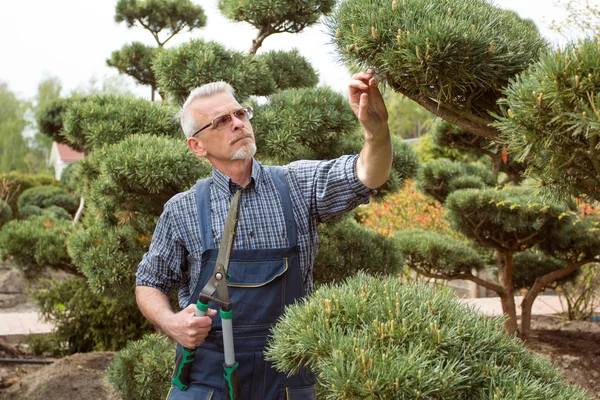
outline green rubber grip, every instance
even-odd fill
[[[209,307],[207,302],[206,304],[198,300],[196,305],[197,309],[198,309],[206,313]]]
[[[229,367],[225,364],[223,364],[224,371],[224,377],[226,381],[227,388],[226,389],[227,396],[227,400],[241,400],[241,386],[238,371],[239,364],[237,361],[233,366]]]
[[[189,349],[182,346],[182,352],[177,356],[176,363],[174,373],[172,379],[172,383],[181,390],[184,391],[188,389],[190,382],[190,369],[192,364],[195,359],[195,349]]]
[[[220,315],[222,319],[232,319],[232,311],[226,311],[220,310]]]

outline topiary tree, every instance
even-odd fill
[[[26,221],[13,220],[2,227],[0,231],[0,247],[4,257],[10,256],[15,265],[22,269],[27,278],[37,278],[46,266],[76,275],[83,276],[72,263],[67,251],[65,240],[73,230],[70,222],[48,213],[43,213],[38,216],[32,216]]]
[[[110,58],[106,60],[107,65],[117,68],[119,72],[129,75],[142,85],[151,85],[151,100],[154,101],[157,87],[156,78],[152,70],[152,62],[157,52],[159,52],[170,39],[185,29],[189,31],[203,27],[206,23],[206,17],[201,6],[193,4],[190,0],[119,0],[116,6],[115,22],[125,22],[129,28],[139,24],[143,28],[149,31],[157,44],[156,48],[137,42],[133,42],[128,45],[124,45],[122,49],[113,52]],[[164,100],[164,93],[159,90]]]
[[[78,201],[74,198],[63,188],[56,186],[48,186],[44,185],[28,189],[21,193],[17,201],[18,209],[21,217],[25,218],[23,210],[27,207],[30,207],[29,211],[31,214],[31,207],[39,208],[41,210],[46,209],[52,206],[59,207],[65,210],[72,215],[74,214],[78,207]]]
[[[598,48],[592,41],[585,45],[571,47],[569,55],[552,50],[531,21],[520,19],[514,12],[502,9],[482,0],[384,1],[349,0],[339,4],[327,22],[329,32],[342,59],[351,66],[376,66],[380,76],[393,90],[406,96],[449,123],[436,125],[431,135],[435,153],[455,156],[448,148],[470,155],[457,157],[456,161],[434,160],[424,165],[418,178],[421,189],[453,209],[450,213],[451,222],[487,260],[484,248],[493,249],[498,281],[476,282],[498,292],[503,301],[504,312],[508,315],[507,331],[517,333],[513,296],[514,287],[513,271],[523,271],[513,261],[516,254],[534,246],[540,252],[548,235],[537,229],[544,226],[561,231],[563,225],[573,224],[577,219],[562,205],[547,204],[533,192],[517,194],[509,186],[522,183],[524,170],[542,170],[558,179],[581,182],[568,174],[582,174],[566,161],[573,160],[591,171],[593,167],[589,157],[578,157],[577,148],[564,146],[580,137],[587,138],[581,149],[593,151],[593,101],[595,76],[594,65]],[[548,264],[560,269],[548,274],[538,270],[537,285],[531,284],[529,300],[523,303],[524,314],[541,289],[571,275],[574,271],[559,262]],[[451,272],[430,264],[424,272],[435,272],[436,278],[452,279],[465,276],[458,270]],[[463,163],[475,160],[490,172],[482,173]],[[583,243],[594,232],[581,224]],[[527,316],[519,334],[525,339],[529,331]],[[550,137],[561,142],[564,147],[553,146]],[[589,181],[588,191],[596,190],[593,181]],[[573,132],[567,140],[564,134],[565,128]],[[511,190],[498,192],[492,188],[505,187]],[[506,100],[500,101],[508,84]],[[516,151],[520,158],[508,157]],[[559,98],[557,88],[564,88]],[[564,166],[563,170],[554,168],[558,164]],[[551,128],[554,136],[545,134]],[[517,150],[509,148],[516,143]]]
[[[572,196],[585,197],[598,202],[600,196],[598,175],[600,171],[600,157],[598,153],[598,128],[597,97],[600,90],[600,49],[597,40],[587,39],[568,45],[565,49],[544,52],[540,60],[513,80],[505,93],[506,97],[500,103],[503,109],[495,126],[503,132],[500,139],[519,160],[527,160],[529,175],[538,179],[545,194],[556,196]]]
[[[445,399],[454,398],[477,399],[507,398],[550,399],[586,399],[584,392],[569,385],[547,360],[528,351],[520,340],[502,333],[503,317],[488,318],[469,307],[460,304],[448,290],[435,290],[431,286],[405,285],[393,277],[369,276],[361,273],[338,286],[325,285],[315,291],[308,301],[288,307],[283,317],[275,327],[267,355],[283,373],[295,373],[303,366],[313,369],[318,376],[317,394],[319,398],[336,399],[363,399],[368,398],[391,399]]]
[[[111,67],[115,67],[121,74],[125,74],[130,76],[137,82],[143,85],[149,85],[151,88],[151,100],[155,101],[155,93],[157,89],[157,84],[155,76],[151,68],[152,61],[159,49],[139,42],[132,42],[131,44],[125,45],[119,50],[113,51],[110,58],[106,60],[107,65]]]
[[[251,0],[219,0],[218,6],[224,16],[234,21],[245,22],[249,23],[258,30],[256,38],[252,40],[252,46],[249,52],[254,55],[267,37],[276,33],[299,33],[305,28],[316,23],[321,14],[327,15],[331,10],[336,1],[331,0],[319,1],[312,0],[302,1],[295,1],[285,0],[276,2],[264,0],[255,1]]]

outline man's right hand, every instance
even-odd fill
[[[205,339],[211,329],[212,321],[210,317],[217,315],[217,311],[209,308],[206,315],[202,317],[195,317],[196,304],[191,304],[183,310],[177,313],[172,314],[167,321],[164,327],[166,333],[183,346],[192,349],[198,347]]]

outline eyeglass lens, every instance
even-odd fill
[[[231,121],[231,114],[226,114],[228,115],[223,115],[214,119],[213,124],[215,129],[219,129],[223,127],[228,125]],[[235,117],[241,120],[250,120],[252,117],[252,109],[249,107],[245,107],[234,112]]]

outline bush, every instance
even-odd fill
[[[390,235],[397,231],[412,228],[419,228],[447,235],[458,236],[460,235],[451,229],[448,222],[443,218],[444,210],[439,202],[418,192],[413,181],[407,183],[405,188],[398,192],[386,196],[382,202],[369,204],[358,208],[356,212],[356,219],[363,224],[375,230],[385,236]]]
[[[430,286],[401,284],[397,278],[372,277],[361,273],[339,286],[323,286],[311,295],[308,300],[289,307],[274,328],[272,338],[268,346],[266,358],[275,362],[276,369],[285,373],[295,373],[303,365],[315,371],[318,377],[318,397],[330,399],[466,399],[525,398],[532,400],[559,399],[587,399],[581,390],[569,385],[549,361],[529,351],[518,338],[506,335],[503,330],[504,318],[483,316],[470,307],[460,304],[448,289],[436,291]]]
[[[27,219],[33,216],[41,216],[47,214],[55,217],[58,219],[71,220],[71,216],[64,208],[57,206],[52,206],[43,209],[37,206],[33,205],[25,205],[20,211],[21,219]]]
[[[4,256],[11,256],[15,264],[24,271],[26,278],[35,278],[46,267],[65,270],[72,273],[76,273],[66,249],[66,240],[72,229],[71,223],[46,214],[41,216],[33,216],[26,220],[19,221],[15,220],[8,223],[0,230],[0,245]]]
[[[5,224],[10,221],[13,217],[13,213],[12,209],[9,204],[4,201],[0,198],[0,228]]]
[[[396,243],[372,230],[362,226],[349,216],[346,216],[334,223],[323,225],[319,228],[320,247],[314,263],[314,284],[321,284],[336,281],[340,281],[355,274],[362,269],[382,274],[397,274],[401,272],[403,265],[403,258]]]
[[[407,229],[397,232],[394,236],[400,250],[404,255],[408,266],[420,272],[440,274],[470,274],[473,269],[480,270],[484,268],[484,262],[478,253],[462,241],[453,238],[449,236],[421,229]]]
[[[45,185],[58,185],[59,182],[53,177],[49,175],[41,175],[25,174],[17,172],[10,172],[8,173],[0,174],[0,181],[2,184],[3,188],[7,193],[7,197],[2,200],[7,200],[12,209],[15,214],[14,217],[18,219],[20,215],[18,211],[17,201],[20,195],[26,190],[35,187]]]
[[[32,294],[40,308],[40,312],[44,319],[54,324],[56,330],[47,337],[48,343],[62,343],[61,354],[70,354],[78,352],[101,351],[116,351],[124,347],[128,341],[135,340],[152,331],[152,327],[139,311],[133,293],[127,293],[125,297],[107,297],[98,295],[91,291],[85,279],[73,277],[61,282],[46,281],[44,289]],[[43,350],[49,347],[37,342],[38,349]]]
[[[38,186],[24,191],[19,197],[17,202],[20,213],[23,207],[30,205],[44,209],[54,205],[62,208],[72,215],[76,212],[79,205],[79,202],[68,193],[65,189],[55,186]]]
[[[153,400],[160,400],[165,399],[170,387],[170,377],[172,373],[175,354],[175,347],[164,335],[150,334],[145,336],[141,340],[134,342],[129,342],[125,348],[117,354],[107,370],[107,381],[116,389],[122,400],[136,400],[140,399]]]

